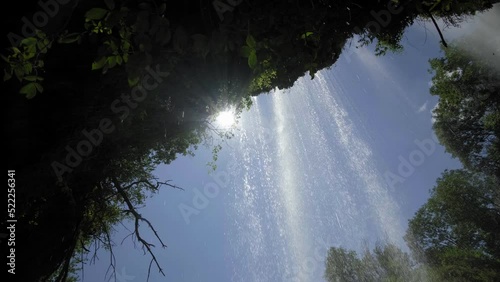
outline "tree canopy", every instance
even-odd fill
[[[458,48],[460,41],[448,48],[443,49],[444,57],[430,60],[431,69],[434,73],[430,93],[439,97],[439,103],[433,112],[435,121],[433,126],[437,136],[448,152],[459,159],[469,169],[488,172],[500,176],[500,71],[490,63],[468,51]]]
[[[395,245],[390,243],[378,243],[373,250],[365,249],[361,255],[351,250],[347,250],[343,248],[332,247],[329,249],[325,263],[325,272],[324,276],[327,282],[374,282],[387,281],[385,282],[410,281],[423,281],[426,277],[426,273],[425,269],[415,263],[409,254],[403,251]]]
[[[472,173],[465,170],[445,171],[432,190],[430,199],[417,212],[409,222],[409,227],[405,239],[418,261],[425,263],[439,270],[443,279],[464,279],[468,281],[497,281],[500,277],[500,218],[500,184],[496,178],[482,174]]]

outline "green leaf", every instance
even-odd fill
[[[35,86],[38,91],[38,92],[42,93],[44,89],[43,89],[42,85],[38,83],[34,83]]]
[[[29,51],[23,54],[23,59],[26,61],[34,57],[35,57],[36,53],[36,51]]]
[[[251,52],[248,58],[248,64],[251,69],[254,69],[256,67],[257,63],[257,57],[255,51]]]
[[[104,44],[109,46],[112,52],[114,53],[118,51],[118,48],[116,44],[113,40],[107,40],[109,41],[105,41]]]
[[[314,34],[313,32],[307,32],[301,35],[301,39],[304,39]]]
[[[49,47],[50,48],[52,44],[52,43],[53,42],[47,39],[42,40],[38,41],[37,46],[41,53],[47,53]]]
[[[24,75],[24,71],[22,67],[16,66],[14,69],[14,73],[16,77],[17,77],[19,81],[22,81],[22,79]]]
[[[246,42],[247,44],[250,48],[255,49],[256,47],[256,42],[252,35],[248,35],[246,39]]]
[[[128,79],[128,83],[130,87],[132,87],[139,83],[140,78],[141,77],[137,76],[132,78],[129,77]]]
[[[12,77],[12,75],[4,69],[4,74],[3,81],[7,81],[8,80]]]
[[[38,76],[25,76],[24,79],[25,80],[33,82],[37,81],[39,78]]]
[[[37,39],[33,37],[28,37],[24,39],[20,42],[20,45],[29,46],[35,45],[37,43]]]
[[[122,57],[120,55],[116,55],[118,56],[115,56],[116,60],[116,63],[119,65],[121,65],[123,61]]]
[[[36,53],[37,48],[37,44],[36,43],[34,44],[29,45],[25,48],[25,52],[34,53]]]
[[[248,58],[252,52],[253,51],[250,47],[246,46],[243,46],[240,50],[240,54],[244,57]]]
[[[106,57],[101,57],[99,60],[92,63],[92,70],[101,69],[105,65],[106,61]]]
[[[91,8],[85,15],[85,17],[92,20],[99,20],[103,18],[104,18],[108,11],[108,10],[100,8]]]
[[[37,89],[36,83],[32,82],[31,82],[22,87],[19,92],[26,95],[26,98],[30,99],[34,97],[36,95]]]
[[[80,38],[80,33],[72,33],[60,38],[59,38],[58,42],[60,43],[67,44],[75,42],[79,40]]]
[[[38,41],[37,44],[38,49],[42,52],[46,49],[47,49],[47,47],[44,43],[43,41]]]
[[[122,39],[126,38],[127,30],[125,28],[121,28],[119,31],[119,34]]]
[[[42,31],[37,29],[36,31],[36,35],[39,39],[46,38],[46,34]]]
[[[121,48],[123,52],[128,52],[130,48],[131,44],[130,46],[130,42],[126,41],[123,41]]]
[[[22,52],[16,47],[11,47],[14,52],[15,55],[19,54]]]
[[[107,58],[107,63],[109,68],[111,68],[115,67],[117,62],[116,63],[116,58],[115,56],[111,56]]]
[[[25,74],[28,74],[32,72],[32,64],[28,62],[29,63],[25,63],[23,66],[23,67]]]

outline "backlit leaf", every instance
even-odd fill
[[[100,60],[92,63],[92,70],[100,69],[103,68],[103,67],[106,62],[106,57],[102,57]]]
[[[32,82],[31,82],[22,87],[19,92],[26,95],[26,98],[30,99],[34,97],[36,94],[37,90],[36,83]]]
[[[248,58],[248,64],[250,67],[250,68],[254,69],[256,67],[257,63],[257,57],[255,52],[251,52]]]
[[[85,15],[85,17],[92,20],[99,20],[103,18],[104,18],[108,11],[108,10],[100,8],[91,8]]]
[[[248,35],[246,39],[246,41],[247,45],[253,49],[257,48],[256,47],[256,42],[252,35]]]

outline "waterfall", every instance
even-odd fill
[[[366,133],[356,108],[350,101],[342,83],[336,79],[334,71],[321,71],[313,81],[304,76],[296,82],[293,88],[285,91],[277,90],[269,95],[260,95],[249,112],[242,115],[239,129],[230,143],[231,157],[227,170],[232,182],[228,192],[230,245],[227,256],[232,262],[228,265],[246,265],[245,269],[234,269],[232,281],[322,281],[326,253],[329,247],[338,246],[358,250],[366,243],[370,244],[380,238],[400,243],[403,232],[398,205],[392,198],[381,175],[376,168],[376,161],[367,142],[371,138]]]

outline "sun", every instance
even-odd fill
[[[234,125],[236,121],[235,115],[233,110],[225,110],[227,111],[223,111],[219,112],[216,118],[216,123],[220,126],[224,128],[230,127]]]

